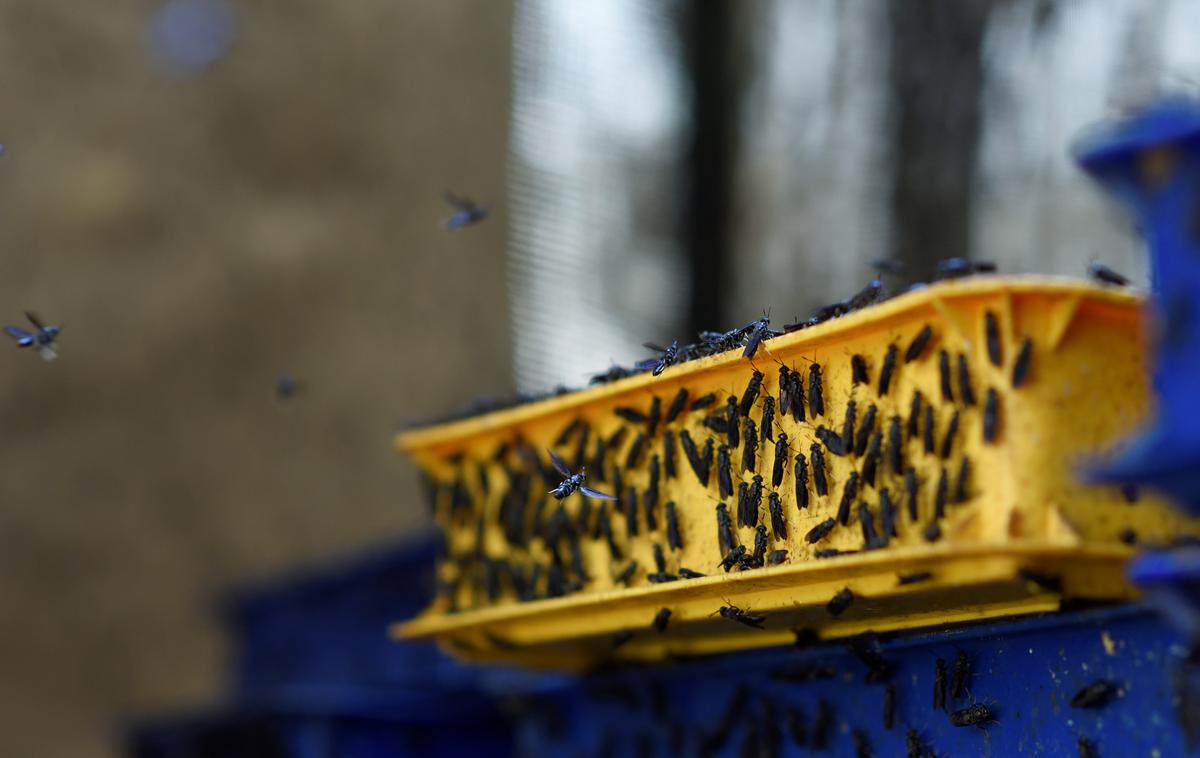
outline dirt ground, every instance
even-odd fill
[[[504,276],[504,179],[509,89],[510,3],[475,0],[405,1],[262,0],[238,4],[238,37],[226,56],[198,79],[173,79],[152,63],[142,39],[157,2],[81,3],[70,0],[0,1],[0,194],[0,323],[19,323],[25,308],[63,325],[62,356],[52,364],[3,344],[0,365],[0,755],[113,755],[126,717],[210,701],[222,685],[226,649],[212,608],[219,589],[293,565],[395,538],[421,524],[413,470],[390,449],[390,437],[404,420],[436,413],[483,392],[505,392],[511,385]],[[440,230],[445,187],[471,194],[494,208],[486,224],[451,235]],[[285,370],[304,381],[303,394],[283,406],[272,398],[272,378]]]

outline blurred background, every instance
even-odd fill
[[[65,0],[0,0],[0,322],[20,325],[26,308],[63,327],[61,358],[52,364],[12,348],[0,354],[0,754],[78,757],[116,754],[125,719],[214,699],[229,670],[214,602],[226,587],[395,540],[423,526],[414,469],[391,452],[391,437],[406,424],[463,406],[473,397],[585,384],[590,374],[648,356],[640,342],[691,338],[699,328],[732,328],[769,310],[777,326],[864,285],[874,258],[903,260],[911,278],[925,278],[938,258],[963,255],[997,261],[1002,271],[1078,274],[1095,258],[1143,282],[1146,269],[1134,238],[1071,164],[1067,147],[1082,128],[1167,88],[1194,92],[1200,76],[1200,6],[1183,0],[787,1],[360,0],[356,2],[184,0],[82,4]],[[447,233],[444,189],[471,197],[490,210],[484,222]],[[302,382],[295,398],[276,399],[272,383],[284,371]]]

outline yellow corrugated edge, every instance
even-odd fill
[[[1136,290],[1098,286],[1070,277],[1035,275],[1005,276],[993,275],[938,282],[897,296],[882,303],[763,343],[763,349],[817,346],[838,342],[860,330],[873,330],[893,316],[929,308],[945,318],[944,301],[994,294],[1078,294],[1053,338],[1054,345],[1063,335],[1085,294],[1092,304],[1108,302],[1126,307],[1144,302],[1145,294]],[[607,384],[462,420],[399,433],[393,440],[397,452],[411,454],[455,445],[476,436],[518,425],[536,418],[591,404],[643,388],[665,388],[690,378],[746,360],[739,349],[670,367],[656,378],[648,372]]]

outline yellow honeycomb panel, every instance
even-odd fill
[[[1049,277],[978,277],[932,285],[814,327],[765,341],[751,360],[738,350],[500,412],[399,435],[396,447],[414,457],[430,479],[434,516],[446,535],[447,555],[439,567],[444,591],[425,613],[392,629],[401,638],[434,637],[463,658],[513,660],[533,665],[579,667],[610,657],[648,660],[788,642],[796,632],[824,637],[951,623],[1056,609],[1064,597],[1122,600],[1134,596],[1122,575],[1133,542],[1167,542],[1199,526],[1153,496],[1081,484],[1079,470],[1132,432],[1151,410],[1143,302],[1137,294]],[[766,530],[765,554],[786,550],[780,563],[722,570],[717,521],[718,504],[725,506],[740,543],[753,555],[760,523]],[[569,462],[587,464],[588,485],[621,498],[603,505],[575,493],[558,502],[544,494],[562,479],[549,467],[547,448]],[[804,420],[780,413],[780,366],[802,378]],[[731,398],[739,406],[755,371],[762,373],[761,390],[738,418],[738,446],[721,427]],[[678,418],[652,426],[618,416],[618,407],[663,417],[682,388],[689,398]],[[752,486],[762,476],[761,503],[744,511],[754,525],[738,526],[740,485]],[[714,450],[704,483],[680,443],[685,432],[702,456],[710,439]],[[728,448],[733,496],[721,496],[717,469],[721,444]],[[723,605],[766,617],[761,630],[718,614]],[[836,455],[850,403],[856,409],[852,450]],[[683,546],[672,550],[667,537],[667,504],[672,502]],[[746,418],[754,422],[753,467],[743,471],[747,442]],[[773,482],[779,433],[786,435],[781,482]],[[854,599],[836,616],[827,604],[844,588]],[[661,474],[647,522],[646,493],[655,466]],[[775,533],[770,495],[776,493],[786,535]],[[823,414],[814,413],[811,382],[818,371]],[[672,610],[665,633],[650,627],[661,608]],[[762,439],[764,406],[775,405],[770,437]],[[805,536],[832,517],[836,526],[812,543]],[[892,505],[894,535],[883,520],[883,491]],[[613,534],[611,546],[597,525],[602,507]],[[815,466],[822,457],[827,491],[818,493]],[[555,552],[544,537],[554,524],[562,528]],[[666,445],[674,447],[675,477],[666,475]],[[807,481],[798,489],[795,460],[802,454]],[[632,559],[638,566],[626,583],[616,580]],[[693,401],[715,393],[713,404],[691,411]],[[625,427],[622,439],[600,452],[597,440],[611,440]],[[1025,363],[1024,381],[1013,387],[1019,363]],[[682,580],[681,567],[706,576]],[[854,355],[866,366],[855,382]],[[909,499],[908,478],[916,481],[916,500]],[[848,482],[857,477],[857,492],[847,497]],[[656,567],[655,544],[666,562]],[[640,434],[641,454],[630,455]]]

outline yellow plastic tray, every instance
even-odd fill
[[[1057,609],[1062,598],[1124,599],[1134,595],[1121,574],[1134,542],[1165,542],[1198,526],[1146,492],[1131,499],[1119,489],[1083,485],[1077,478],[1079,468],[1134,430],[1150,410],[1143,300],[1133,293],[1048,277],[980,277],[933,285],[809,329],[765,341],[752,361],[739,350],[506,411],[403,434],[396,439],[435,483],[435,516],[446,533],[449,557],[438,569],[448,589],[423,616],[393,626],[397,638],[434,637],[463,658],[516,660],[532,665],[578,667],[612,656],[649,660],[786,642],[799,630],[824,638]],[[517,450],[519,439],[539,453],[546,469],[546,447],[572,461],[579,435],[554,448],[555,439],[577,418],[591,430],[584,461],[593,461],[595,441],[629,426],[620,447],[606,452],[606,470],[618,465],[624,486],[637,489],[638,535],[628,537],[624,503],[607,506],[621,559],[612,560],[606,539],[592,539],[598,505],[575,493],[560,502],[575,525],[586,507],[591,518],[579,541],[588,581],[566,597],[543,597],[550,552],[536,535],[523,548],[510,545],[500,525],[501,502],[513,473],[537,471]],[[742,446],[730,449],[734,496],[719,498],[715,456],[706,487],[700,483],[677,439],[685,428],[700,448],[729,441],[703,424],[708,415],[723,415],[729,396],[740,400],[754,370],[763,372],[762,388],[748,416],[760,426],[766,395],[775,399],[773,434],[787,433],[789,448],[782,483],[772,488],[775,443],[758,438],[754,471],[743,472],[744,420],[738,423]],[[783,563],[727,573],[720,568],[716,507],[725,503],[740,543],[753,551],[757,530],[738,526],[738,484],[763,476],[763,496],[755,518],[768,530],[767,551],[787,550]],[[874,486],[863,483],[872,434],[862,455],[834,455],[816,435],[818,425],[841,435],[849,401],[856,403],[856,437],[872,404],[880,443]],[[716,403],[660,425],[633,467],[624,466],[640,426],[617,416],[618,406],[648,413],[656,396],[664,414],[681,387],[690,401],[715,392]],[[491,601],[482,556],[529,572],[534,563],[542,566],[539,599],[520,601],[507,581]],[[663,457],[664,427],[675,434],[677,477],[660,476],[656,530],[648,530],[643,502],[653,456]],[[886,546],[866,550],[858,503],[865,502],[877,533],[882,531],[880,493],[886,487],[895,508],[895,533]],[[779,407],[779,365],[804,376],[805,422],[781,415]],[[838,514],[852,470],[860,479],[857,495],[849,500],[849,519],[813,545],[804,538],[814,526]],[[683,566],[706,577],[652,584],[655,542],[662,548],[668,575]],[[541,494],[556,485],[535,473],[523,521],[531,532]],[[807,401],[813,366],[820,365],[824,414],[815,417]],[[794,461],[798,452],[806,457],[808,506],[797,506]],[[767,617],[761,631],[720,616],[721,605]],[[669,549],[664,506],[674,501],[683,548]],[[768,492],[777,491],[788,537],[774,539]],[[829,494],[816,494],[812,446],[823,450]],[[910,465],[918,483],[917,520],[910,518],[904,471]],[[901,473],[891,466],[892,417],[901,425]],[[826,606],[844,588],[854,598],[836,617]],[[924,398],[913,437],[907,429],[915,391]],[[626,587],[613,580],[632,558],[640,566]],[[927,327],[932,334],[918,355],[906,361],[913,340]],[[660,608],[672,610],[666,633],[650,628]],[[863,358],[868,381],[853,382],[852,355]],[[933,451],[925,452],[925,406],[933,418]],[[938,484],[945,471],[944,514],[935,519]],[[1025,381],[1014,389],[1014,371],[1027,349]],[[600,482],[591,471],[587,484],[612,494],[612,475]],[[946,354],[952,400],[943,396],[942,353]],[[895,355],[886,394],[880,392],[888,352]],[[955,502],[964,458],[969,461],[962,502]],[[995,418],[993,439],[984,441],[985,414]],[[567,578],[575,578],[565,543],[561,555]],[[541,521],[548,524],[558,503],[549,497]],[[974,403],[963,397],[961,360]],[[954,415],[958,429],[942,456]],[[843,551],[835,557],[816,557],[818,549]],[[929,539],[929,524],[936,520],[940,537]],[[994,415],[986,412],[988,393],[994,393]],[[925,575],[921,581],[901,583],[900,576]]]

